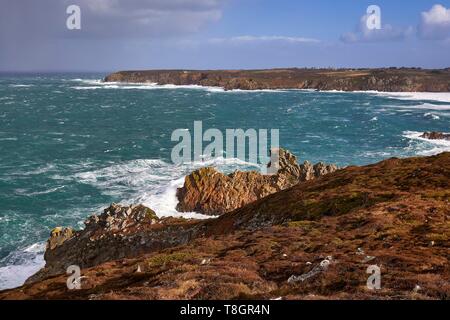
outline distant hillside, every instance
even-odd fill
[[[248,70],[167,70],[122,71],[111,74],[104,78],[106,82],[154,83],[161,84],[213,86],[222,87],[228,90],[239,89],[246,90],[269,89],[305,89],[351,91],[367,91],[371,90],[389,92],[450,92],[450,69],[429,70],[410,68],[368,69],[303,69],[292,68],[288,69]]]

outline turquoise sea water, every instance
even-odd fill
[[[420,132],[432,130],[450,132],[450,94],[423,94],[397,95],[393,94],[290,91],[225,92],[219,88],[177,87],[172,86],[103,84],[98,81],[105,74],[54,74],[24,75],[2,74],[0,78],[0,289],[19,285],[29,276],[43,265],[42,252],[50,230],[55,226],[61,225],[81,228],[86,217],[113,202],[132,203],[145,203],[161,215],[179,215],[174,209],[176,204],[175,189],[182,184],[184,175],[202,165],[214,165],[222,170],[247,169],[255,166],[236,159],[209,159],[206,164],[193,163],[182,166],[174,166],[170,160],[171,148],[177,143],[170,140],[172,131],[179,128],[192,129],[194,121],[202,119],[204,130],[215,127],[224,131],[228,128],[280,129],[280,146],[290,149],[302,160],[333,162],[341,166],[369,164],[393,156],[431,155],[450,149],[450,143],[443,141],[428,141],[419,138]]]

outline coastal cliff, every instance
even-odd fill
[[[85,229],[78,231],[56,227],[47,244],[46,267],[20,288],[0,292],[0,299],[290,299],[450,299],[450,267],[448,263],[450,252],[450,152],[435,156],[403,159],[392,158],[373,165],[361,167],[348,167],[308,181],[302,182],[209,220],[159,219],[152,210],[143,206],[128,206],[112,205],[99,216],[92,216],[87,220]],[[75,264],[82,268],[81,290],[67,290],[65,268]],[[374,265],[381,267],[382,285],[380,290],[367,289],[367,268]]]
[[[153,83],[161,85],[169,84],[180,85],[195,85],[221,87],[226,90],[291,89],[312,89],[316,90],[361,91],[402,92],[450,92],[450,68],[435,70],[431,70],[412,68],[359,69],[308,69],[289,68],[285,69],[249,70],[159,70],[133,71],[122,71],[111,74],[105,77],[104,82],[145,83]]]

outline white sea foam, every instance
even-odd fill
[[[28,193],[27,196],[31,196],[42,195],[52,193],[64,188],[66,187],[64,186],[65,185],[57,187],[48,189],[43,191]]]
[[[14,288],[22,285],[26,279],[42,268],[45,264],[44,257],[45,243],[36,243],[28,247],[13,252],[3,259],[7,265],[3,267],[0,267],[0,290],[5,289]]]
[[[224,89],[219,87],[214,87],[195,85],[175,85],[173,84],[159,85],[156,83],[148,83],[116,82],[103,82],[102,80],[78,79],[73,79],[73,81],[80,82],[86,85],[84,86],[75,86],[71,87],[72,89],[81,90],[111,89],[121,89],[128,90],[133,89],[144,90],[167,89],[187,89],[206,90],[212,92],[220,92]]]
[[[77,90],[85,90],[108,89],[112,89],[135,90],[151,90],[166,89],[170,90],[177,89],[186,89],[205,90],[213,92],[218,92],[222,90],[220,88],[210,87],[205,87],[194,85],[167,85],[145,84],[132,84],[134,85],[126,84],[117,84],[108,83],[94,86],[75,86],[70,88]]]
[[[74,175],[73,178],[82,183],[91,185],[99,189],[103,194],[113,196],[123,200],[119,202],[125,204],[138,203],[142,203],[153,209],[160,217],[165,216],[171,216],[202,219],[211,217],[198,214],[193,212],[189,213],[181,213],[176,211],[175,208],[178,202],[176,198],[176,190],[183,185],[185,176],[198,168],[205,166],[213,166],[224,172],[229,172],[239,169],[259,169],[258,165],[253,164],[237,159],[228,159],[221,157],[213,159],[207,158],[204,161],[194,162],[179,166],[154,159],[142,159],[130,161],[91,171],[81,172]]]
[[[10,87],[17,88],[25,88],[32,87],[35,85],[17,84],[13,84],[9,85]]]
[[[440,118],[439,116],[432,113],[426,113],[425,112],[424,117],[433,119],[434,120],[439,120]]]
[[[385,92],[369,91],[365,91],[366,93],[373,94],[378,96],[396,99],[400,100],[421,101],[431,101],[446,102],[450,102],[450,92]]]
[[[260,92],[273,93],[281,93],[291,91],[298,91],[311,92],[310,90],[284,89],[268,89],[246,90],[238,89],[230,90],[226,90],[222,87],[194,85],[182,85],[168,84],[160,85],[156,83],[144,83],[122,82],[103,82],[102,80],[74,79],[72,81],[84,83],[86,86],[73,86],[72,89],[79,90],[113,89],[123,89],[128,90],[132,89],[145,90],[149,90],[166,89],[170,90],[181,89],[204,90],[213,93],[256,93]]]
[[[429,156],[438,154],[444,152],[450,151],[450,140],[435,140],[427,139],[420,136],[424,134],[422,133],[424,132],[410,131],[403,132],[403,136],[415,142],[415,145],[411,145],[408,147],[414,149],[416,155]]]
[[[355,94],[366,94],[400,100],[413,101],[427,101],[446,102],[450,102],[450,92],[384,92],[371,90],[361,91],[353,91],[331,90],[321,90],[314,92],[321,93],[319,92],[330,93]]]

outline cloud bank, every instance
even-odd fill
[[[20,35],[37,36],[44,38],[58,37],[99,38],[116,38],[120,37],[133,38],[145,37],[160,38],[183,35],[196,32],[210,22],[218,21],[222,15],[223,4],[228,0],[60,0],[56,1],[52,0],[2,0],[0,15],[0,21],[6,29],[0,30],[0,39],[8,32],[20,40]],[[75,4],[81,8],[81,30],[74,32],[67,30],[65,22],[67,18],[66,7]]]
[[[443,40],[450,39],[450,10],[440,4],[436,4],[428,11],[421,13],[421,22],[419,26],[419,36],[424,39],[439,40]]]

